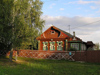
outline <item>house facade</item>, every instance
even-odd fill
[[[82,41],[80,38],[76,37],[76,36],[74,31],[72,36],[71,34],[60,29],[54,26],[52,26],[49,28],[43,33],[38,37],[36,38],[38,41],[38,50],[51,51],[66,51],[71,48],[73,48],[77,50],[87,50],[87,43]]]

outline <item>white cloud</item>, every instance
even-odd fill
[[[85,41],[93,41],[95,43],[100,43],[100,35],[97,34],[100,34],[100,31],[94,31],[96,32],[89,34],[91,35],[79,35],[79,37],[80,37]]]
[[[52,3],[49,8],[53,8],[53,6],[57,5],[54,3]]]
[[[57,27],[65,31],[69,32],[69,30],[67,29],[69,29],[68,25],[70,25],[71,34],[72,34],[74,30],[76,32],[76,36],[80,37],[83,41],[88,41],[99,42],[100,37],[99,33],[100,35],[100,30],[99,32],[100,28],[100,17],[94,17],[96,18],[90,17],[80,17],[78,16],[70,18],[70,17],[59,16],[53,17],[54,16],[49,16],[45,15],[47,16],[42,16],[42,18],[46,21],[44,31],[52,25],[50,24],[52,24]]]
[[[79,4],[84,4],[95,3],[97,1],[86,1],[80,0],[76,2]]]
[[[69,4],[77,4],[75,3],[80,4],[88,4],[92,3],[96,4],[100,4],[100,0],[96,1],[86,1],[81,0],[77,1],[73,1],[68,3]]]
[[[64,8],[60,8],[61,11],[65,9]]]
[[[90,6],[91,9],[96,9],[98,7],[93,6]]]
[[[92,11],[90,10],[92,9],[96,9],[94,13],[95,14],[90,14],[90,16],[94,15],[92,16],[99,15],[100,11],[100,0],[93,0],[89,1],[85,0],[79,0],[77,1],[73,1],[66,4],[77,4],[84,5],[88,4],[87,8],[90,7],[91,9],[87,9],[85,11],[86,12]],[[77,9],[78,9],[78,8],[77,7]],[[79,9],[80,9],[80,8],[79,7]],[[84,10],[84,9],[83,8],[83,10]]]

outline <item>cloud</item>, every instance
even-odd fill
[[[98,7],[93,6],[90,6],[91,9],[96,9]]]
[[[89,1],[85,0],[80,0],[76,1],[72,1],[67,3],[68,4],[75,4],[84,5],[88,4],[87,8],[90,7],[90,9],[86,9],[85,12],[87,12],[91,11],[92,8],[92,12],[95,8],[96,9],[94,13],[94,15],[92,13],[92,15],[90,14],[92,16],[93,15],[93,16],[98,15],[100,12],[100,0],[93,0]],[[82,11],[83,6],[81,9]],[[77,7],[77,9],[78,9],[78,8]],[[79,9],[80,9],[80,8],[79,7]],[[83,8],[83,10],[84,10],[84,9]]]
[[[86,1],[80,0],[78,1],[74,1],[67,3],[70,4],[77,4],[75,3],[80,4],[88,4],[92,3],[96,4],[100,4],[100,1]]]
[[[100,35],[97,34],[100,34],[100,31],[94,31],[96,32],[89,34],[91,35],[86,35],[82,36],[84,35],[79,35],[79,38],[80,36],[82,40],[87,41],[93,41],[95,43],[100,43]]]
[[[52,10],[53,6],[57,5],[54,3],[52,3],[49,8],[51,8]]]
[[[96,3],[96,1],[86,1],[80,0],[76,2],[79,4],[87,4],[92,3]]]
[[[64,8],[60,8],[61,11],[65,9]]]
[[[98,42],[100,37],[99,33],[100,35],[100,30],[99,32],[100,28],[100,17],[94,17],[96,18],[92,17],[80,17],[78,16],[74,17],[70,18],[72,17],[57,16],[56,17],[45,15],[46,16],[42,16],[42,20],[43,19],[46,21],[44,30],[42,31],[44,31],[52,25],[50,24],[52,24],[57,27],[65,31],[69,32],[69,26],[67,25],[70,25],[71,34],[73,34],[73,31],[75,31],[77,36],[81,38],[82,40],[87,41],[91,41],[91,40],[95,42]]]

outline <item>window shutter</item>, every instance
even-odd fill
[[[58,46],[57,45],[57,50],[59,50]]]
[[[55,47],[54,45],[54,49],[55,51]]]
[[[46,50],[48,50],[48,46],[47,45]]]
[[[45,50],[44,47],[43,45],[43,50]]]
[[[62,45],[61,50],[63,50],[63,46]]]

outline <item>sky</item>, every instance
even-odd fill
[[[75,31],[77,37],[78,37],[84,41],[86,42],[89,41],[93,41],[95,43],[100,43],[100,0],[40,0],[44,2],[42,9],[43,14],[42,14],[41,18],[45,20],[45,26],[43,30],[44,31],[50,27],[52,25],[53,25],[63,30],[72,34],[73,34],[73,31]]]

